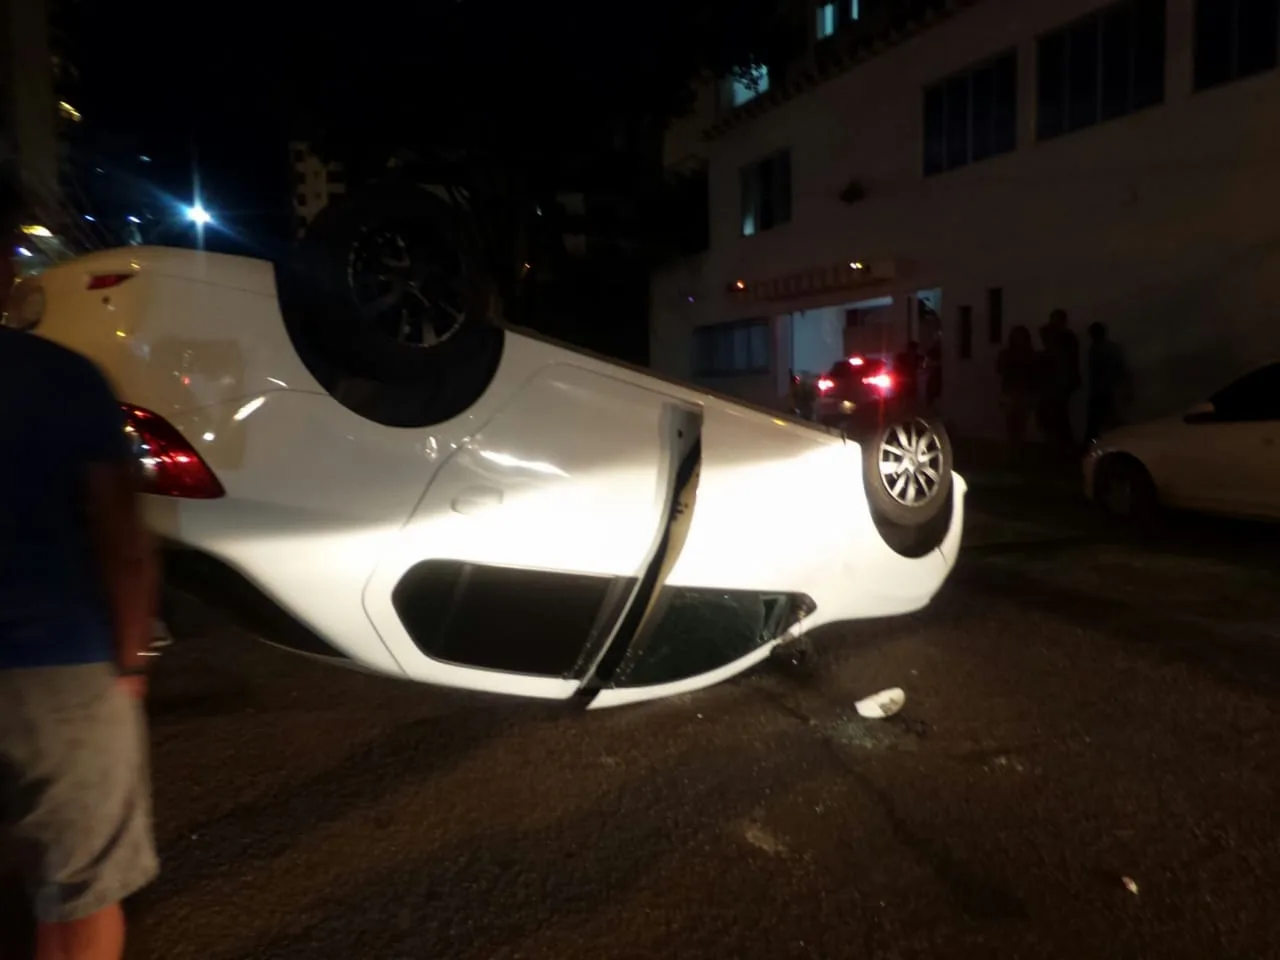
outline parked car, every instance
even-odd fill
[[[1237,379],[1182,415],[1112,430],[1094,442],[1084,460],[1084,481],[1086,494],[1110,513],[1123,516],[1147,517],[1160,505],[1248,518],[1280,519],[1280,363],[1269,363]]]
[[[864,466],[864,445],[833,431],[662,379],[485,319],[464,278],[443,283],[414,259],[424,247],[384,233],[372,239],[367,258],[327,275],[246,258],[148,246],[102,251],[49,270],[14,289],[5,320],[85,353],[105,370],[117,389],[137,455],[148,523],[165,541],[168,583],[209,602],[273,643],[380,673],[450,687],[609,706],[696,689],[734,675],[764,658],[773,647],[829,622],[906,614],[926,606],[953,568],[961,540],[965,486],[945,455],[928,460],[940,479],[931,496],[909,504],[885,497],[886,472]],[[911,421],[887,423],[869,444],[912,435]],[[369,284],[349,276],[371,262]],[[922,446],[899,446],[923,463]]]
[[[893,357],[889,355],[861,354],[840,359],[824,374],[817,378],[815,385],[817,393],[816,420],[830,426],[842,426],[871,410],[878,418],[880,409],[900,397],[899,378],[895,375]]]

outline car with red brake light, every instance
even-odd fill
[[[825,374],[818,377],[815,383],[817,398],[814,418],[827,426],[843,426],[852,418],[877,410],[887,402],[898,399],[900,395],[900,378],[895,376],[893,358],[885,355],[854,355],[837,361]]]
[[[496,319],[470,273],[448,274],[440,244],[409,242],[433,224],[388,204],[335,209],[341,229],[309,231],[299,266],[197,251],[142,246],[95,252],[23,281],[10,295],[0,321],[73,348],[101,366],[119,395],[139,468],[147,523],[166,547],[166,581],[273,643],[373,672],[446,687],[607,707],[684,693],[724,680],[759,662],[775,647],[827,624],[906,614],[925,608],[950,574],[961,543],[965,489],[940,424],[889,404],[856,435],[796,419],[574,349]],[[871,396],[893,373],[873,364],[842,397]],[[794,551],[795,531],[804,531],[808,550]]]

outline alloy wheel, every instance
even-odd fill
[[[443,237],[416,235],[423,231],[384,228],[364,231],[353,243],[348,256],[347,277],[349,288],[363,319],[385,337],[406,346],[430,348],[455,335],[465,321],[466,270],[458,251],[449,249]]]
[[[880,443],[878,459],[881,481],[894,501],[909,507],[920,507],[930,502],[941,488],[944,472],[942,441],[933,428],[924,420],[918,418],[912,421],[892,426],[886,430]]]

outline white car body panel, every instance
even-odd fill
[[[161,537],[220,560],[351,661],[369,670],[458,688],[563,700],[583,691],[584,679],[516,673],[436,660],[416,645],[397,612],[393,591],[411,567],[432,559],[640,580],[650,568],[666,528],[675,469],[691,429],[700,431],[701,466],[688,534],[663,586],[805,595],[816,605],[790,635],[830,622],[913,612],[929,603],[954,565],[962,533],[965,484],[955,476],[950,526],[940,547],[914,559],[898,554],[879,536],[866,503],[860,447],[840,436],[514,331],[507,331],[502,360],[489,388],[462,416],[424,428],[394,428],[365,419],[332,399],[301,361],[284,326],[271,264],[237,257],[143,247],[97,253],[49,271],[41,278],[48,304],[37,333],[85,353],[106,371],[122,400],[160,413],[193,444],[227,491],[217,501],[147,497],[147,520]],[[762,659],[781,636],[724,665],[669,683],[598,691],[593,705],[621,704],[695,689],[736,674]],[[117,288],[86,290],[88,276],[119,271],[136,274]]]
[[[1094,442],[1084,464],[1086,495],[1094,499],[1098,466],[1109,456],[1124,455],[1138,460],[1151,476],[1160,503],[1177,508],[1244,518],[1280,520],[1280,419],[1213,420],[1213,403],[1202,403],[1184,414],[1115,429]]]

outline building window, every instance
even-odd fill
[[[791,173],[789,152],[784,151],[744,167],[741,171],[741,231],[743,236],[750,236],[790,221],[791,217]]]
[[[850,21],[856,21],[860,19],[861,0],[849,0]]]
[[[745,104],[768,91],[770,82],[769,72],[767,67],[760,65],[755,65],[735,74],[729,78],[729,99],[731,106],[736,108]]]
[[[694,372],[697,377],[710,377],[768,373],[770,369],[770,324],[768,318],[754,318],[745,320],[699,327],[694,330]]]
[[[816,29],[816,35],[819,40],[833,36],[836,31],[837,7],[835,2],[829,2],[818,5],[816,13],[817,20]]]
[[[1276,68],[1280,49],[1280,0],[1198,0],[1196,7],[1195,34],[1195,87],[1201,90]]]
[[[342,185],[345,181],[345,175],[343,171],[339,169],[328,168],[326,172],[326,179],[328,184],[335,185]]]
[[[295,205],[300,208],[306,208],[307,204],[307,196],[303,193],[298,193],[295,198]]]
[[[1162,103],[1164,95],[1166,33],[1165,24],[1165,0],[1128,0],[1040,38],[1038,49],[1038,87],[1037,138],[1048,139]]]
[[[1016,146],[1016,54],[1009,53],[932,85],[924,93],[924,171],[926,175],[936,174],[1014,150]]]
[[[297,172],[295,176],[296,184],[299,187],[305,187],[306,183],[306,177],[305,173],[301,172]]]
[[[300,163],[304,161],[306,156],[306,151],[302,148],[294,148],[292,152],[294,163]]]

